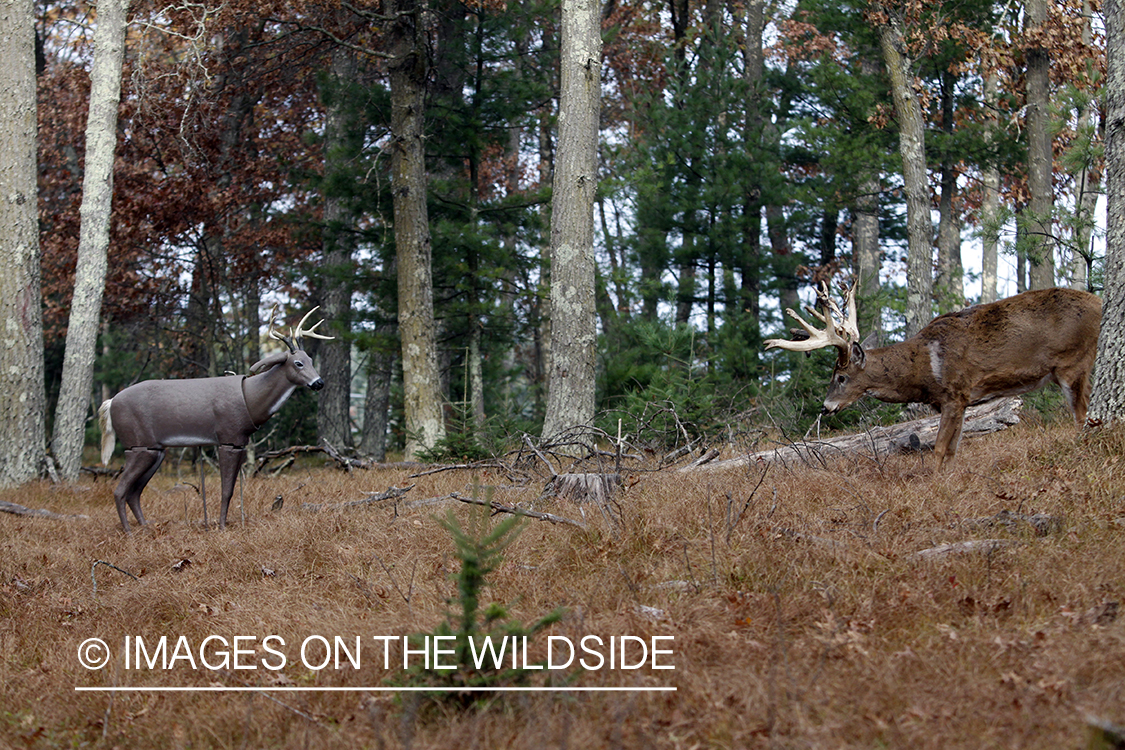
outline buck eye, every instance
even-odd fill
[[[845,384],[847,380],[847,376],[843,374],[839,374],[836,378],[837,383],[841,385]]]
[[[299,369],[304,367],[304,366],[303,362],[297,360],[294,362],[294,366]]]

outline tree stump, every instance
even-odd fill
[[[553,494],[560,499],[579,504],[587,502],[593,502],[604,507],[609,503],[612,493],[621,484],[621,476],[615,473],[611,474],[593,473],[569,473],[556,475],[547,485],[544,494]]]

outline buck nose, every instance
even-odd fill
[[[309,384],[309,386],[312,390],[317,391],[321,390],[325,384],[323,379],[318,377],[317,379]]]

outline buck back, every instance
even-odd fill
[[[1101,300],[1094,294],[1070,289],[1055,288],[1027,292],[993,303],[975,306],[937,318],[918,335],[925,342],[933,374],[942,389],[958,394],[965,393],[970,404],[996,397],[1029,391],[1072,371],[1090,372],[1095,357],[1101,316]]]
[[[937,317],[913,338],[901,343],[864,352],[861,347],[853,347],[852,356],[834,371],[824,409],[834,413],[867,393],[888,402],[920,402],[937,406],[951,402],[970,404],[1033,390],[1054,380],[1066,388],[1076,378],[1088,376],[1095,358],[1101,314],[1101,300],[1096,295],[1071,289],[1056,288],[1022,293],[993,303],[978,305]]]

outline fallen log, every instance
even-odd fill
[[[738,468],[749,464],[770,463],[812,465],[823,466],[827,460],[842,456],[853,455],[877,458],[893,454],[933,449],[941,416],[935,415],[893,425],[874,427],[862,433],[843,435],[822,440],[796,442],[734,458],[681,468],[679,472]],[[962,436],[966,437],[990,433],[1006,429],[1018,423],[1022,400],[1016,396],[996,400],[970,408],[966,411]]]
[[[1017,544],[1015,540],[997,539],[979,539],[945,544],[915,552],[910,557],[923,560],[933,560],[945,558],[953,555],[967,553],[978,553],[989,556],[1000,550]]]
[[[39,517],[57,520],[88,520],[88,516],[84,515],[60,514],[44,509],[35,509],[26,507],[19,504],[6,501],[0,501],[0,511],[16,515],[34,517]]]

